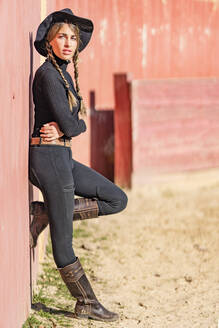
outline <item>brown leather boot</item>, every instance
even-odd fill
[[[48,223],[48,215],[47,213],[43,202],[41,202],[35,201],[37,202],[32,202],[30,206],[30,214],[33,215],[33,219],[30,226],[30,245],[32,248],[36,247],[39,234],[47,227]]]
[[[70,292],[72,296],[76,298],[77,302],[75,306],[75,313],[76,317],[81,318],[88,318],[97,320],[102,321],[114,321],[119,319],[118,314],[109,311],[101,305],[101,304],[97,299],[89,282],[78,258],[75,262],[62,268],[58,268],[62,278]]]
[[[35,201],[30,204],[30,214],[33,215],[33,219],[30,226],[30,245],[32,248],[36,247],[39,234],[45,229],[48,224],[49,221],[47,212],[44,203],[39,201]],[[98,206],[97,201],[93,199],[80,198],[76,198],[75,201],[74,211],[73,216],[73,221],[82,220],[93,218],[97,218],[99,209]]]

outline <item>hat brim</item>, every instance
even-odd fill
[[[46,41],[46,36],[49,30],[52,25],[58,22],[63,22],[66,20],[70,23],[71,23],[78,26],[79,30],[79,32],[80,42],[78,50],[80,52],[86,47],[89,42],[92,35],[93,29],[93,24],[91,20],[77,16],[76,17],[73,13],[72,14],[70,9],[65,9],[62,11],[57,11],[52,13],[45,18],[41,23],[38,28],[35,41],[34,40],[34,45],[36,49],[41,55],[46,57],[47,53],[45,41]]]

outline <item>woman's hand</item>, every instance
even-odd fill
[[[55,122],[51,122],[44,124],[40,131],[41,132],[40,135],[43,139],[45,141],[51,141],[56,139],[64,135],[64,134],[59,128],[58,124]]]

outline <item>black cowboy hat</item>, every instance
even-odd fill
[[[62,22],[66,21],[73,24],[78,26],[79,30],[79,34],[81,42],[80,42],[78,51],[80,52],[86,47],[90,40],[93,30],[93,24],[91,20],[84,18],[76,16],[73,13],[70,8],[67,8],[62,10],[54,12],[49,15],[42,21],[37,30],[36,38],[34,42],[34,45],[36,49],[41,55],[46,56],[47,56],[46,44],[45,43],[47,34],[51,26],[57,22]]]

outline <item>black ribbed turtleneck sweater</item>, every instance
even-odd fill
[[[73,108],[72,113],[70,110],[67,91],[65,84],[60,74],[50,60],[48,59],[39,67],[35,74],[33,82],[33,99],[35,106],[34,110],[35,112],[35,118],[34,129],[31,137],[40,137],[40,130],[43,124],[54,121],[58,124],[60,129],[64,134],[65,137],[70,138],[78,135],[86,130],[85,120],[79,119],[78,114],[80,103],[80,98],[76,91],[70,74],[66,70],[68,63],[68,61],[60,59],[60,58],[54,55],[55,58],[70,86],[70,88],[77,100],[77,106]]]

